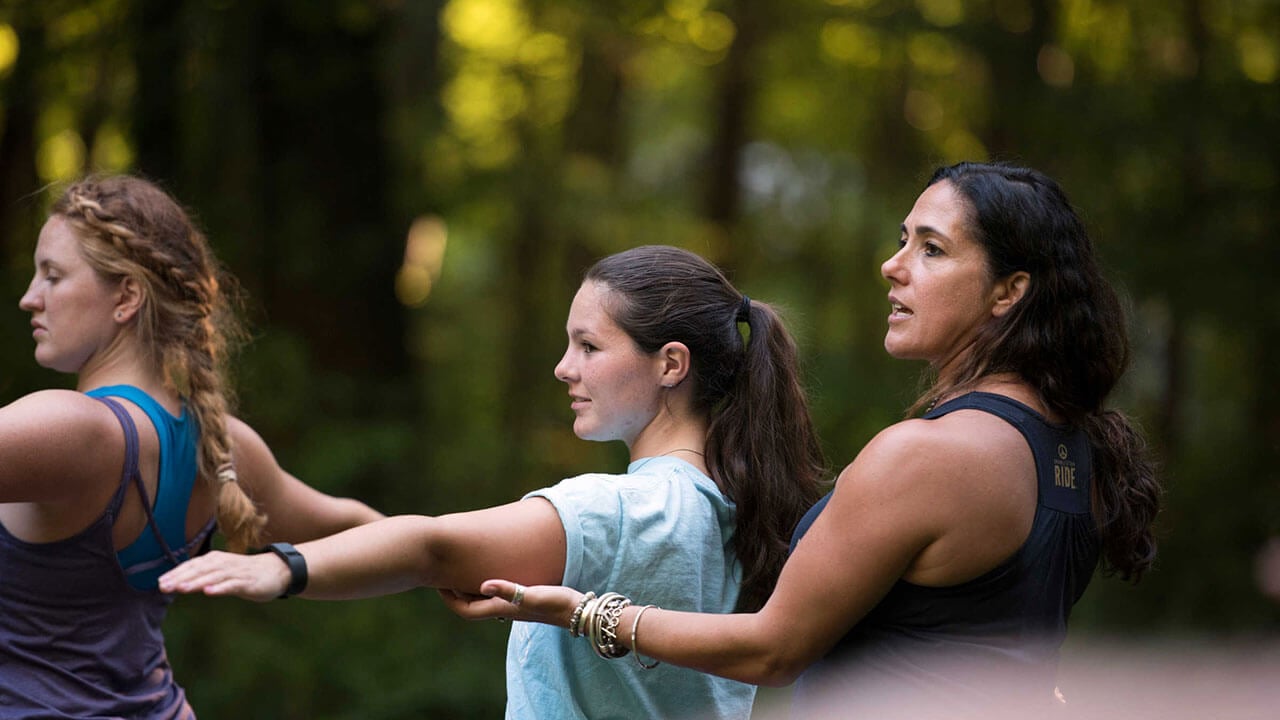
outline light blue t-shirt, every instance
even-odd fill
[[[732,613],[738,597],[741,568],[730,548],[736,507],[723,497],[712,480],[681,459],[660,456],[631,462],[626,475],[589,474],[567,479],[552,487],[532,492],[525,497],[544,497],[556,507],[566,533],[565,585],[584,591],[623,593],[638,604],[653,604],[666,609],[716,613]],[[622,719],[651,720],[655,718],[741,719],[749,717],[756,687],[663,663],[653,670],[640,669],[632,655],[613,660],[599,658],[585,638],[572,638],[564,628],[533,623],[513,622],[506,659],[508,694],[506,716],[509,720]],[[643,654],[643,622],[638,639]]]

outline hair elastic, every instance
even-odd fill
[[[750,297],[744,294],[736,316],[736,322],[749,322],[749,315],[751,307],[751,302]]]
[[[220,484],[237,482],[238,476],[235,467],[233,463],[228,462],[218,467],[215,475]]]

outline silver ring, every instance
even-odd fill
[[[512,605],[519,606],[523,602],[525,591],[525,587],[521,585],[517,584],[512,598],[510,602]]]

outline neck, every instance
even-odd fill
[[[116,385],[132,385],[142,390],[175,414],[180,411],[180,402],[178,394],[166,384],[159,373],[146,368],[146,364],[132,354],[125,351],[117,351],[100,358],[91,359],[78,373],[76,389],[82,393],[97,388]]]
[[[683,423],[666,431],[662,431],[657,427],[651,426],[630,445],[631,461],[646,457],[653,457],[676,453],[687,459],[691,453],[700,456],[705,452],[706,434],[705,423]]]

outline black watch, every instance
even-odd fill
[[[286,563],[290,571],[291,578],[288,586],[278,598],[283,599],[300,593],[305,590],[308,580],[308,573],[305,558],[295,547],[288,543],[282,542],[277,542],[269,544],[266,549],[274,553]]]

